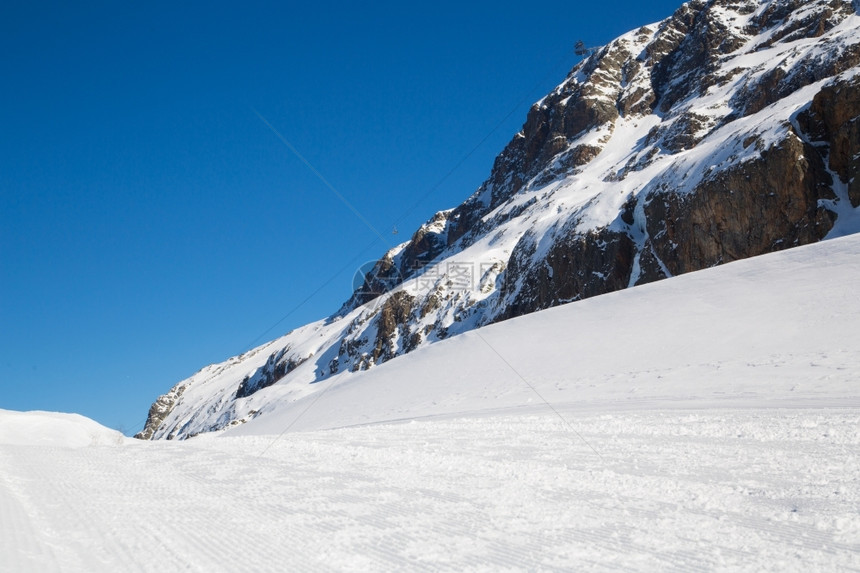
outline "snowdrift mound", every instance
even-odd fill
[[[19,412],[0,409],[0,445],[35,446],[48,446],[77,448],[95,445],[120,445],[127,439],[119,432],[109,429],[86,417],[76,414],[37,411]]]

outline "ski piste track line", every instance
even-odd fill
[[[27,503],[26,493],[21,486],[20,479],[3,471],[0,475],[0,552],[4,556],[5,564],[0,570],[22,570],[27,566],[38,566],[45,572],[56,571],[57,560],[52,548],[42,541],[33,525],[31,517],[31,504]],[[16,458],[7,454],[7,450],[0,448],[0,467],[9,468]]]
[[[218,494],[207,480],[197,470],[213,469],[218,457],[203,452],[208,459],[198,466],[173,463],[176,474],[165,476],[141,466],[138,470],[151,479],[136,479],[129,469],[134,466],[130,451],[113,451],[120,456],[103,455],[111,451],[100,448],[68,449],[53,448],[40,451],[43,456],[33,456],[24,451],[13,457],[23,480],[29,480],[42,491],[42,495],[62,508],[51,508],[50,519],[41,514],[44,508],[32,507],[29,515],[41,524],[40,531],[67,537],[60,546],[69,550],[64,554],[55,552],[55,570],[95,571],[112,569],[150,571],[152,566],[134,566],[141,554],[150,552],[162,554],[160,571],[220,570],[224,562],[218,557],[229,557],[238,545],[265,557],[273,564],[283,557],[279,550],[244,533],[249,528],[237,527],[229,534],[234,546],[214,542],[201,525],[208,522],[217,523],[222,512],[235,520],[240,502]],[[162,499],[166,506],[162,515],[136,503],[142,494]],[[63,470],[62,474],[47,470],[39,461],[46,455],[54,458]],[[255,508],[254,521],[277,523],[273,514],[267,515],[265,506]],[[194,502],[216,498],[221,512],[212,512]],[[131,539],[115,537],[113,526],[135,530]],[[88,475],[102,477],[88,489]],[[182,536],[179,542],[169,532],[182,529]],[[188,556],[188,546],[196,547],[192,558]],[[197,490],[196,495],[187,495]]]
[[[551,413],[399,423],[287,434],[263,459],[254,455],[269,436],[207,438],[178,442],[143,442],[83,448],[0,446],[0,524],[11,536],[0,541],[0,571],[158,571],[493,570],[568,571],[572,568],[602,571],[845,570],[860,567],[860,470],[856,456],[844,456],[842,447],[858,451],[860,409],[744,411],[643,411],[586,415],[581,418],[583,434],[601,448],[607,464],[599,464],[583,444],[573,442]],[[840,529],[835,519],[854,519]]]

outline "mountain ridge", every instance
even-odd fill
[[[860,205],[860,183],[854,178],[860,167],[860,21],[857,1],[835,0],[693,1],[661,22],[622,35],[577,64],[558,87],[532,106],[522,129],[496,158],[488,180],[460,206],[436,213],[405,242],[386,253],[339,312],[221,364],[209,366],[179,384],[153,404],[141,438],[182,438],[235,425],[257,416],[266,403],[266,387],[289,383],[291,401],[316,391],[315,383],[343,372],[364,370],[428,344],[488,324],[550,307],[793,246],[807,244],[854,230],[846,225]]]

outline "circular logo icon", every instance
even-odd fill
[[[399,271],[390,260],[383,259],[368,261],[358,267],[352,276],[352,285],[355,299],[361,304],[374,300],[398,286],[402,281],[402,277]]]

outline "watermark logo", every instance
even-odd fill
[[[434,290],[441,286],[448,290],[465,291],[474,290],[486,286],[487,282],[494,279],[494,271],[499,271],[499,262],[478,262],[446,261],[446,262],[426,267],[420,274],[415,277],[413,286],[418,293],[426,293]]]
[[[393,263],[383,260],[372,260],[364,263],[357,268],[352,278],[352,285],[355,298],[362,304],[378,298],[402,283],[403,277]]]
[[[478,262],[448,261],[425,266],[417,266],[407,275],[408,281],[391,262],[374,260],[365,263],[357,268],[352,278],[354,299],[360,306],[372,302],[372,309],[384,303],[387,297],[383,296],[402,285],[411,295],[422,297],[435,292],[465,292],[479,290],[486,294],[495,289],[497,277],[505,267],[501,261]]]

